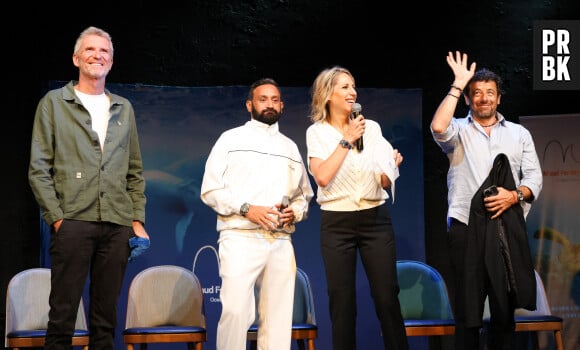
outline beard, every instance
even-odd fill
[[[480,112],[474,113],[475,115],[476,116],[481,119],[490,119],[495,118],[496,114],[496,109],[484,112]]]
[[[471,114],[479,120],[484,121],[489,121],[496,118],[497,110],[494,106],[493,108],[476,108],[478,109],[472,108],[471,110]]]
[[[102,66],[97,66],[99,65],[94,66],[89,64],[84,64],[78,68],[81,70],[81,74],[93,79],[99,79],[103,78],[107,76],[110,70],[111,66],[106,64]]]
[[[281,113],[272,108],[268,108],[263,110],[259,113],[256,109],[252,108],[252,118],[268,125],[271,125],[275,123],[280,119]]]

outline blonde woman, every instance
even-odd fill
[[[306,132],[309,171],[318,186],[316,199],[321,208],[321,249],[326,275],[334,350],[356,350],[356,338],[353,331],[356,327],[356,271],[357,253],[360,255],[368,280],[376,312],[380,322],[385,349],[406,350],[408,345],[398,299],[399,288],[396,270],[396,248],[392,222],[386,202],[389,196],[386,189],[394,190],[394,185],[403,156],[382,136],[380,125],[353,110],[357,97],[354,78],[346,68],[336,66],[322,70],[312,85],[311,119],[313,123]]]

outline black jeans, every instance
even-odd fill
[[[408,345],[398,297],[399,289],[396,268],[396,247],[391,218],[386,204],[378,207],[360,211],[351,212],[321,211],[321,248],[326,274],[332,330],[333,350],[356,350],[356,271],[357,253],[359,253],[367,276],[376,312],[380,322],[385,349],[394,350],[407,350]]]
[[[74,330],[78,307],[88,275],[90,270],[90,291],[89,310],[90,350],[114,350],[114,333],[117,321],[117,305],[130,252],[128,241],[133,233],[132,228],[109,223],[90,222],[71,220],[64,220],[56,234],[52,229],[50,244],[51,272],[51,285],[49,321],[44,349],[51,350],[71,349],[71,338]]]
[[[463,285],[465,269],[465,255],[467,232],[467,225],[453,218],[450,224],[448,236],[451,265],[453,272],[454,296],[454,306],[453,310],[456,327],[455,334],[455,350],[479,350],[479,327],[465,328],[465,307],[466,297]]]
[[[454,302],[454,317],[456,325],[455,336],[455,350],[475,350],[480,349],[480,327],[466,327],[465,323],[466,301],[467,301],[464,289],[466,238],[467,240],[467,225],[455,219],[452,218],[449,229],[449,243],[451,263],[454,278],[453,282],[455,295]],[[513,315],[514,309],[513,305],[500,305],[495,291],[491,290],[486,286],[486,291],[488,294],[490,311],[493,315],[493,320],[490,326],[489,333],[486,339],[488,344],[489,349],[498,350],[513,349],[515,345],[514,330],[515,327]]]

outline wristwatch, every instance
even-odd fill
[[[250,208],[250,205],[247,203],[243,203],[240,209],[240,214],[245,217],[248,212]]]
[[[353,147],[350,143],[343,139],[338,143],[344,148],[350,149],[354,148]]]
[[[519,188],[517,189],[516,190],[516,191],[519,203],[520,202],[524,202],[525,200],[525,198],[523,193]]]

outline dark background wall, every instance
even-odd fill
[[[27,172],[31,126],[36,105],[48,81],[76,79],[78,72],[71,59],[74,42],[78,34],[89,25],[100,26],[111,33],[115,47],[115,61],[108,82],[180,86],[247,85],[261,76],[272,76],[283,86],[310,86],[317,73],[328,65],[340,64],[351,70],[359,87],[395,88],[423,88],[423,103],[426,260],[447,275],[447,254],[445,225],[447,160],[433,142],[428,131],[432,114],[447,91],[454,76],[444,60],[448,50],[460,50],[469,53],[470,59],[499,73],[504,77],[506,92],[500,110],[509,120],[516,121],[523,115],[578,113],[578,91],[534,91],[532,84],[532,33],[534,20],[580,19],[580,2],[575,0],[535,1],[526,0],[469,2],[456,0],[426,4],[419,2],[291,0],[267,1],[190,1],[142,2],[47,2],[33,5],[29,2],[11,3],[11,10],[2,10],[3,94],[2,180],[5,190],[0,210],[3,227],[0,243],[0,287],[3,296],[10,276],[26,268],[39,266],[39,226],[37,208],[28,185]],[[2,304],[0,321],[3,326],[4,308]]]

